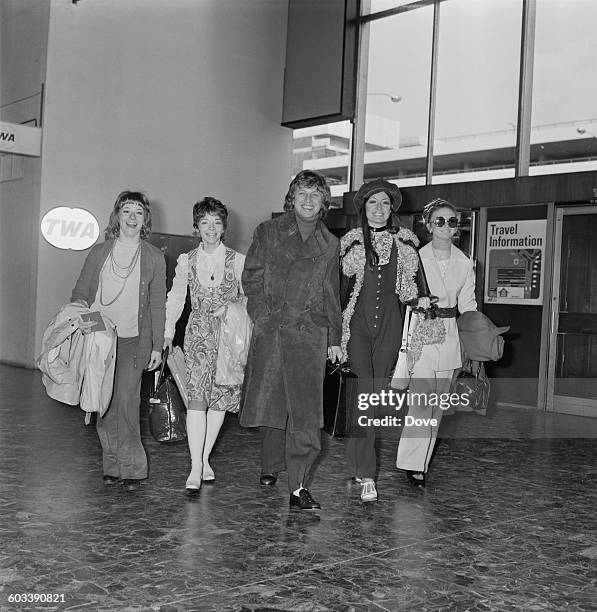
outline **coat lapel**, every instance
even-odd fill
[[[286,247],[286,258],[291,261],[319,257],[326,251],[327,244],[321,228],[321,220],[317,223],[315,231],[307,240],[303,242],[293,212],[288,212],[283,220],[281,226],[284,232]]]
[[[423,261],[428,283],[432,294],[434,294],[434,286],[436,293],[438,285],[443,285],[445,290],[445,284],[444,284],[439,266],[433,254],[431,243],[430,241],[428,244],[421,248],[420,253],[421,258]]]
[[[421,260],[423,260],[428,282],[432,293],[439,292],[439,288],[443,286],[444,292],[443,299],[440,299],[440,306],[445,307],[452,306],[457,302],[458,293],[464,282],[468,269],[468,259],[452,244],[445,279],[442,275],[438,264],[433,254],[431,243],[429,243],[420,249]]]

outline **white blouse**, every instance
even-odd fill
[[[187,292],[189,265],[189,253],[184,253],[179,256],[175,270],[175,276],[171,289],[168,293],[166,304],[165,338],[174,338],[176,324],[183,310]],[[224,276],[226,246],[222,242],[213,253],[205,252],[201,243],[196,251],[196,269],[199,282],[205,287],[212,288],[220,285]],[[242,295],[241,275],[244,267],[245,255],[235,251],[234,268],[234,274],[239,283],[239,290]]]

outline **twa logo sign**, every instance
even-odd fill
[[[15,131],[5,126],[0,130],[0,145],[2,148],[2,150],[9,150],[14,148],[17,142],[17,137]]]
[[[41,222],[41,230],[44,237],[50,244],[60,249],[84,250],[93,245],[99,236],[99,226],[97,221],[91,213],[83,209],[77,208],[57,207],[47,212]]]
[[[42,132],[41,128],[26,126],[25,125],[0,122],[0,152],[6,152],[17,155],[36,156],[40,156],[41,148],[41,140]]]

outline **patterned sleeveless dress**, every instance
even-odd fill
[[[197,248],[188,254],[189,265],[188,282],[192,308],[185,332],[184,349],[187,371],[187,387],[190,400],[205,400],[209,409],[220,411],[238,412],[242,385],[225,386],[215,385],[215,372],[221,320],[211,314],[220,307],[239,298],[239,282],[235,277],[234,267],[235,253],[232,249],[226,248],[223,280],[217,287],[206,287],[199,282],[196,266]]]

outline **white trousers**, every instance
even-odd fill
[[[398,448],[396,465],[399,469],[420,472],[427,472],[432,453],[434,448],[439,427],[444,411],[439,404],[442,394],[449,394],[454,369],[437,371],[415,366],[409,389],[409,393],[413,399],[409,404],[408,418],[405,422]],[[426,424],[412,424],[412,419],[420,419],[427,420]],[[435,424],[428,423],[435,418]]]

